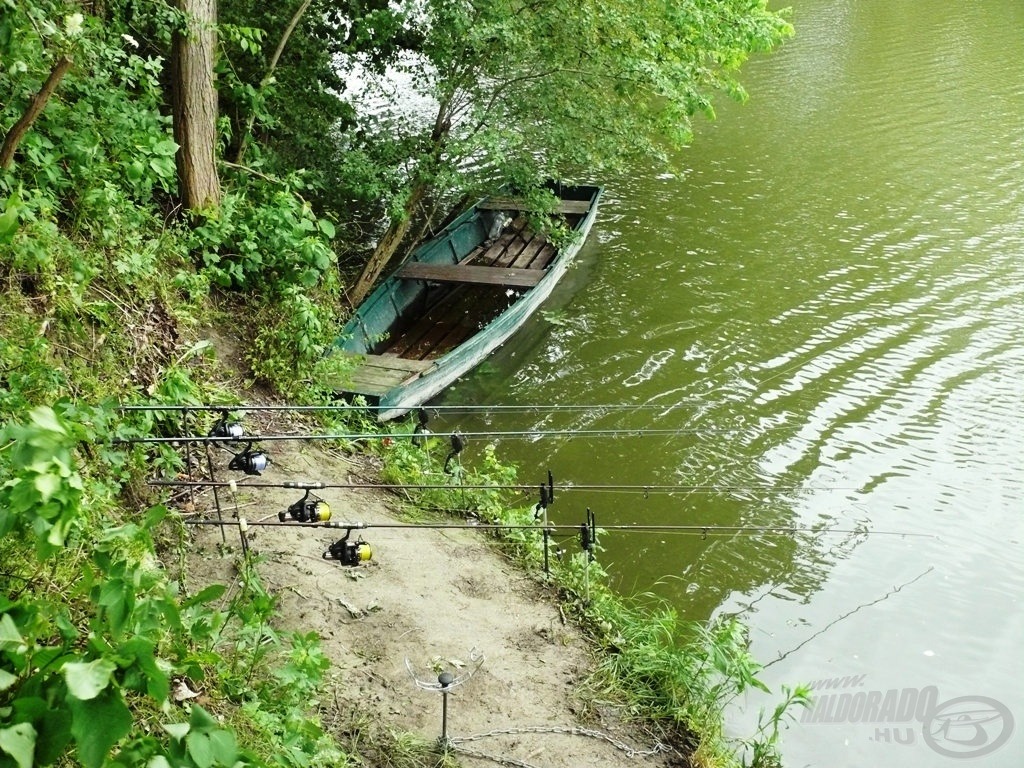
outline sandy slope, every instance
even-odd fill
[[[405,660],[421,680],[432,684],[445,669],[460,678],[477,669],[449,698],[448,735],[459,748],[494,755],[490,762],[463,752],[457,756],[462,765],[505,764],[546,768],[588,766],[669,765],[672,755],[631,755],[627,748],[646,750],[655,745],[649,737],[619,723],[612,707],[585,707],[574,696],[578,684],[592,663],[586,643],[573,626],[565,624],[551,594],[509,562],[480,534],[472,531],[371,529],[362,533],[373,547],[373,561],[351,569],[322,558],[322,552],[341,534],[325,529],[252,527],[247,541],[265,559],[258,568],[265,583],[279,598],[281,627],[318,632],[333,666],[322,715],[327,726],[350,733],[356,727],[415,732],[430,742],[441,736],[441,694],[417,687]],[[362,464],[306,443],[274,443],[271,466],[260,480],[361,481]],[[346,490],[322,491],[336,521],[394,522],[395,498],[378,491]],[[225,515],[273,521],[301,493],[275,489],[243,489],[221,495]],[[220,529],[195,527],[195,549],[188,569],[197,583],[231,578],[233,558],[219,555]],[[228,546],[239,549],[239,531],[226,530]],[[212,508],[212,494],[197,499],[197,510]],[[569,733],[581,727],[608,736]],[[227,473],[217,479],[229,479],[238,473]],[[517,734],[495,733],[518,728]]]

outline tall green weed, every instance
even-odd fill
[[[155,554],[153,536],[168,511],[159,505],[124,523],[107,516],[119,485],[80,468],[77,455],[86,445],[107,445],[112,427],[119,436],[139,434],[104,410],[77,413],[82,419],[73,423],[48,408],[37,408],[23,421],[8,422],[0,433],[0,548],[4,553],[0,607],[0,766],[52,765],[71,753],[86,768],[106,765],[189,768],[342,764],[346,759],[307,710],[327,665],[315,636],[274,631],[270,624],[275,602],[261,585],[252,563],[242,563],[242,588],[224,605],[225,586],[213,585],[192,596],[181,595],[177,582],[168,578]],[[209,704],[176,703],[171,684],[184,678],[208,691]],[[233,729],[220,720],[226,714],[256,741],[251,747],[242,747]],[[233,716],[230,700],[241,706]]]

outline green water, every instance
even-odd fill
[[[435,423],[435,429],[659,429],[673,434],[505,440],[501,452],[520,465],[523,482],[539,482],[550,468],[558,481],[591,484],[702,486],[674,493],[574,491],[561,493],[550,511],[557,521],[579,523],[589,506],[602,524],[631,522],[803,527],[880,532],[701,535],[608,534],[601,557],[624,593],[655,592],[696,620],[731,611],[743,615],[770,685],[863,675],[857,691],[937,687],[940,703],[959,697],[995,699],[1017,717],[1017,729],[1005,744],[973,761],[984,766],[1024,765],[1024,571],[1021,542],[1024,531],[1024,5],[1020,1],[796,0],[793,17],[798,36],[779,53],[749,63],[744,78],[753,99],[745,105],[720,104],[717,123],[702,123],[676,174],[636,173],[610,180],[600,217],[577,268],[538,318],[486,365],[448,392],[443,402],[488,405],[633,405],[634,409],[482,414]],[[795,724],[785,735],[783,752],[790,766],[957,764],[925,740],[922,723]],[[931,741],[961,756],[995,742],[1007,718],[971,726],[970,716]],[[730,728],[746,733],[769,697],[753,696],[730,712]],[[936,537],[888,536],[890,530]]]

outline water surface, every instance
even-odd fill
[[[975,759],[976,766],[1020,766],[1024,760],[1024,565],[1024,55],[1024,5],[1017,0],[944,3],[903,0],[796,0],[793,17],[798,37],[777,54],[750,62],[744,79],[753,97],[745,106],[721,104],[717,123],[702,123],[678,173],[657,175],[645,169],[610,181],[599,220],[576,269],[541,315],[497,356],[446,395],[449,404],[629,404],[637,408],[465,416],[435,428],[672,429],[642,437],[506,440],[501,452],[520,465],[523,482],[539,482],[550,468],[557,482],[701,487],[676,493],[579,491],[560,494],[550,513],[560,521],[577,523],[590,506],[601,524],[640,522],[818,529],[783,535],[749,532],[728,535],[608,534],[601,557],[625,593],[655,592],[694,619],[739,612],[751,628],[752,648],[770,685],[852,678],[819,694],[936,688],[940,704],[964,696],[969,710],[1002,705],[1018,720],[1009,742]],[[994,744],[1007,719],[995,715],[983,727],[961,718],[928,743],[921,723],[796,723],[783,738],[787,766],[956,764],[954,754],[972,754]],[[770,698],[752,697],[731,711],[731,728],[745,734]]]

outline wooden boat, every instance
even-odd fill
[[[361,395],[378,408],[379,420],[392,419],[429,400],[476,366],[514,333],[550,294],[583,244],[595,218],[602,189],[598,186],[552,186],[560,201],[553,215],[576,233],[569,243],[558,248],[542,233],[534,232],[528,224],[523,204],[511,198],[484,198],[451,222],[439,235],[416,249],[406,261],[371,293],[347,323],[334,348],[360,357],[358,367],[340,389],[343,395]]]

